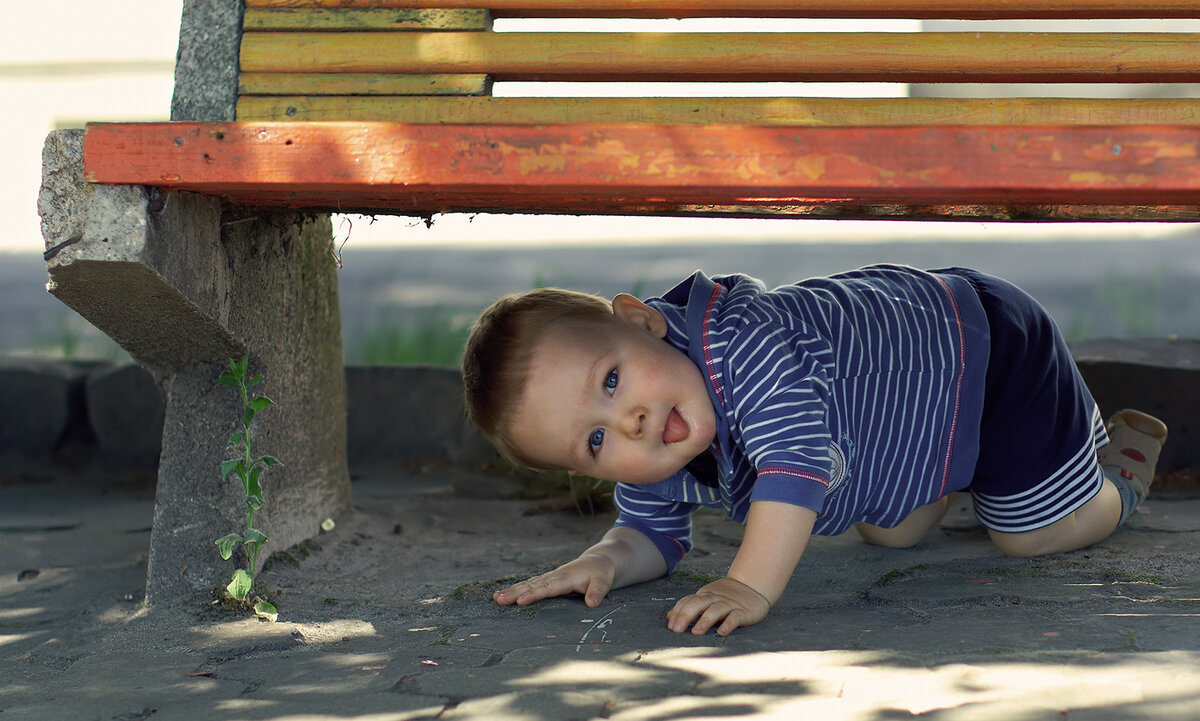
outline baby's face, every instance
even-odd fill
[[[702,373],[690,359],[664,341],[665,324],[655,310],[640,305],[653,316],[639,312],[632,319],[618,302],[612,322],[563,321],[546,330],[533,352],[530,379],[516,409],[510,436],[517,446],[532,458],[549,466],[570,469],[599,479],[640,484],[657,482],[668,478],[709,447],[716,433],[715,414]]]

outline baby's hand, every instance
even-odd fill
[[[546,598],[559,596],[574,592],[584,594],[585,603],[590,607],[597,607],[612,587],[615,572],[612,560],[602,554],[586,554],[550,572],[520,582],[493,594],[493,600],[502,605],[527,605]]]
[[[693,635],[703,635],[718,623],[717,634],[725,637],[738,627],[752,625],[765,619],[771,607],[770,602],[758,592],[749,586],[733,579],[726,577],[704,586],[695,593],[680,600],[668,614],[668,629],[681,634],[691,625]]]

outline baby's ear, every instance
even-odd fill
[[[661,339],[666,336],[667,326],[665,319],[660,312],[647,305],[632,295],[622,293],[615,296],[612,301],[614,316],[648,332]]]

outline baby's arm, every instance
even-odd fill
[[[610,590],[661,577],[667,570],[666,563],[657,547],[642,533],[630,527],[618,526],[609,530],[599,542],[586,550],[576,559],[542,575],[518,583],[494,594],[493,599],[502,605],[527,605],[539,600],[575,592],[583,594],[588,607],[596,607]]]
[[[808,508],[781,502],[759,501],[751,504],[743,540],[726,577],[702,587],[694,594],[681,599],[668,614],[668,626],[672,631],[681,632],[692,626],[693,634],[702,635],[719,623],[717,633],[724,637],[740,626],[752,625],[764,619],[772,606],[781,596],[805,549],[816,519],[816,512]]]

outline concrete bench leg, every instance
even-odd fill
[[[346,397],[336,276],[329,217],[224,206],[214,198],[184,193],[157,195],[139,186],[88,186],[82,174],[82,137],[79,131],[60,131],[49,136],[44,153],[44,178],[39,203],[45,239],[50,292],[123,346],[137,362],[152,372],[167,400],[149,563],[147,597],[153,605],[193,599],[198,591],[224,586],[234,565],[220,559],[214,539],[245,528],[243,493],[237,480],[221,481],[219,463],[235,455],[225,442],[239,426],[240,398],[214,380],[230,359],[251,352],[251,371],[266,376],[257,390],[278,403],[255,419],[254,453],[273,455],[284,463],[263,475],[266,504],[254,521],[270,540],[258,560],[316,534],[323,519],[336,516],[350,504],[350,489],[346,458]]]

